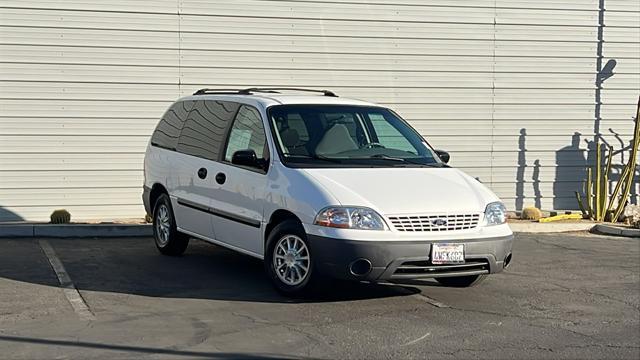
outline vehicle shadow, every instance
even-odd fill
[[[21,217],[21,216],[6,208],[2,206],[0,206],[0,225],[1,223],[10,222],[20,222],[25,220]]]
[[[48,239],[75,285],[81,291],[92,291],[118,293],[156,297],[206,299],[253,302],[280,303],[338,302],[412,295],[420,291],[416,288],[391,284],[387,285],[337,281],[326,281],[319,290],[301,299],[292,299],[281,295],[273,288],[265,274],[262,261],[223,248],[192,239],[189,247],[183,256],[175,257],[163,256],[156,250],[152,238],[127,238],[123,239]],[[3,251],[0,255],[0,277],[31,283],[57,286],[57,281],[45,255],[41,250],[38,240],[3,240]]]

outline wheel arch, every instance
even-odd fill
[[[272,213],[267,224],[265,228],[264,237],[263,242],[264,240],[265,248],[266,250],[266,243],[269,236],[271,232],[276,226],[284,221],[289,220],[293,220],[297,222],[302,226],[302,222],[299,217],[292,212],[288,210],[282,209],[278,209]]]
[[[162,193],[169,195],[167,190],[163,185],[159,183],[155,183],[152,187],[150,192],[149,199],[150,207],[152,213],[155,206],[156,202]]]

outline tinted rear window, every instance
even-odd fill
[[[193,105],[194,101],[182,101],[174,104],[167,110],[159,122],[152,136],[151,141],[152,145],[168,149],[175,150],[178,142],[179,136],[186,118]]]
[[[212,160],[218,160],[227,125],[231,121],[238,110],[239,104],[225,101],[207,100],[196,101],[185,122],[180,135],[176,148],[179,152]]]

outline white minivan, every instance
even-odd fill
[[[159,121],[147,148],[144,163],[144,202],[147,213],[152,214],[155,243],[162,255],[181,255],[192,236],[264,260],[266,271],[278,290],[288,295],[297,295],[309,289],[320,276],[370,282],[398,282],[434,277],[441,285],[463,287],[474,285],[488,274],[502,271],[510,263],[513,235],[506,221],[506,209],[497,196],[477,180],[448,165],[449,156],[445,151],[434,150],[420,134],[390,109],[364,101],[342,98],[327,90],[252,88],[243,90],[203,89],[174,103]]]

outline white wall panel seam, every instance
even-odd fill
[[[497,19],[497,0],[494,0],[493,23],[493,30],[492,59],[493,59],[492,63],[491,98],[491,154],[494,150],[494,140],[495,126],[494,122],[495,118],[496,86],[496,79],[495,75],[496,67],[496,59]],[[492,182],[494,181],[494,173],[493,169],[494,165],[494,157],[490,155],[490,161],[489,165],[490,169],[489,176],[489,181]]]

